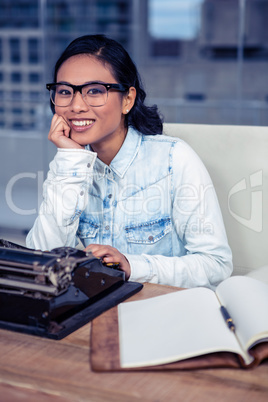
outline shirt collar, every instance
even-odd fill
[[[129,127],[126,137],[120,149],[108,167],[107,165],[97,158],[94,166],[94,170],[98,178],[105,176],[105,175],[110,168],[115,174],[121,178],[123,178],[126,172],[136,156],[140,147],[142,135],[133,128]]]

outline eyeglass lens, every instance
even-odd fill
[[[82,95],[85,102],[90,106],[96,106],[94,107],[102,106],[107,102],[108,92],[105,86],[100,84],[90,84],[82,87]],[[73,88],[66,84],[58,84],[51,87],[50,92],[51,99],[54,105],[61,107],[65,107],[70,105],[72,101],[74,96],[74,92]]]

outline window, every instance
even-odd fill
[[[10,39],[10,61],[15,64],[20,63],[21,59],[20,50],[20,44],[19,39],[15,38],[11,38],[13,39]]]
[[[34,64],[38,63],[39,59],[39,43],[38,39],[32,38],[28,40],[28,48],[29,62],[30,64]]]
[[[169,39],[190,40],[196,38],[199,32],[201,16],[201,6],[204,0],[149,0],[149,32],[153,38]]]
[[[18,115],[22,115],[22,111],[23,113],[22,109],[18,108],[13,108],[12,111],[13,114]]]
[[[40,81],[40,77],[38,73],[30,73],[29,76],[29,82],[34,83],[38,83]]]
[[[183,41],[190,41],[196,39],[199,33],[201,20],[201,5],[203,0],[169,0],[165,1],[159,0],[149,0],[149,11],[148,26],[151,39],[150,52],[151,56],[157,58],[173,58],[175,59],[181,56],[181,48]]]
[[[17,72],[13,72],[11,75],[11,82],[13,83],[17,83],[21,82],[21,73]]]

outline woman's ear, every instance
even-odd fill
[[[123,114],[128,114],[132,108],[135,102],[136,96],[136,91],[135,87],[130,87],[128,91],[128,94],[124,97],[123,102]]]

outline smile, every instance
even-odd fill
[[[72,124],[75,126],[80,127],[88,126],[92,124],[93,124],[94,121],[92,120],[88,120],[80,121],[72,120]]]

